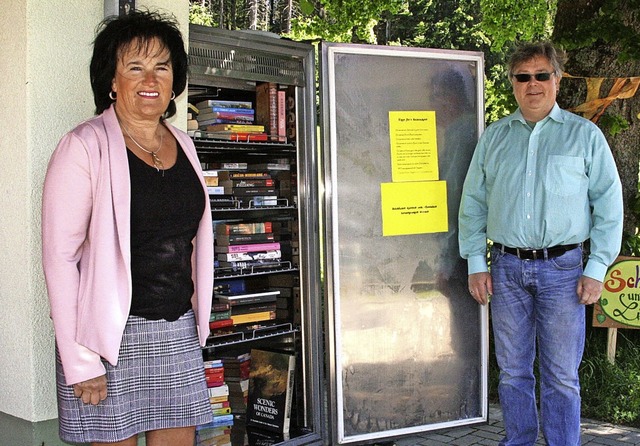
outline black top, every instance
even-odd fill
[[[191,259],[193,248],[192,241],[195,236],[205,208],[205,195],[200,180],[179,145],[176,165],[163,171],[148,165],[127,149],[131,186],[131,244],[132,300],[130,314],[153,320],[165,319],[169,321],[175,321],[192,307],[190,300],[194,291]]]

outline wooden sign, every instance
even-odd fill
[[[638,329],[640,325],[640,258],[619,256],[609,269],[604,279],[604,288],[600,301],[594,305],[593,319],[592,323],[594,327]]]

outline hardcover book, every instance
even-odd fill
[[[260,233],[256,234],[245,234],[223,235],[216,235],[215,240],[217,246],[222,246],[239,245],[257,243],[264,243],[271,242],[275,241],[275,237],[273,233]]]
[[[212,99],[200,101],[194,105],[201,113],[205,109],[211,107],[219,107],[236,108],[251,109],[252,105],[251,101],[238,101],[228,100]]]
[[[234,224],[220,223],[215,225],[215,230],[216,234],[221,235],[250,234],[263,233],[269,233],[273,232],[273,226],[271,222],[256,222],[250,223],[240,223]]]
[[[259,125],[263,125],[272,139],[278,140],[278,101],[277,97],[278,85],[272,82],[267,82],[256,85],[256,104],[255,123]]]
[[[295,366],[295,356],[289,353],[256,349],[251,349],[251,356],[249,390],[246,420],[246,425],[281,433],[289,433]]]
[[[276,290],[274,291],[251,292],[242,294],[228,294],[216,293],[215,296],[218,301],[227,302],[232,307],[239,305],[243,305],[261,303],[276,302],[277,297],[281,292]]]

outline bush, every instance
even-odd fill
[[[587,338],[587,345],[580,371],[580,375],[582,391],[582,416],[612,423],[640,427],[640,351],[636,345],[638,332],[634,330],[618,330],[618,345],[616,351],[615,364],[610,363],[606,356],[606,330],[592,328]]]

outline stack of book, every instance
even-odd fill
[[[209,424],[198,426],[197,431],[197,446],[218,446],[230,444],[230,438],[231,428],[234,422],[229,400],[229,387],[225,382],[223,361],[219,359],[204,361],[205,371],[205,378],[207,385],[213,416],[213,421]]]
[[[232,414],[242,414],[246,413],[246,408],[248,393],[250,357],[250,353],[247,351],[240,353],[231,353],[222,355],[221,359],[224,367],[225,381],[229,387],[229,396],[230,410]]]
[[[236,270],[251,268],[258,268],[271,267],[279,264],[282,258],[282,254],[279,243],[274,240],[273,222],[264,222],[228,223],[216,223],[215,227],[216,259],[220,268],[229,268]]]
[[[219,302],[217,301],[212,303],[212,311],[211,311],[209,324],[212,336],[218,336],[232,333],[233,322],[231,318],[231,314],[230,305],[226,302]]]
[[[207,126],[215,124],[253,124],[255,120],[255,112],[250,101],[231,101],[225,100],[211,99],[196,103],[195,106],[198,110],[197,118],[200,129],[204,130]]]
[[[264,125],[269,137],[270,141],[282,143],[287,141],[287,110],[286,97],[287,93],[284,88],[273,82],[260,83],[256,87],[256,123],[260,125]]]
[[[231,439],[231,435],[233,431],[231,426],[215,426],[211,423],[206,425],[201,425],[196,427],[196,446],[232,446],[233,444]]]
[[[268,141],[268,136],[265,132],[264,126],[255,124],[211,124],[213,125],[208,125],[203,129],[205,132],[205,136],[209,138],[241,142],[261,142]]]
[[[230,317],[235,328],[243,329],[248,325],[252,328],[256,328],[256,324],[262,323],[268,321],[276,320],[277,298],[280,293],[280,290],[268,290],[263,291],[249,292],[241,294],[234,294],[216,293],[214,302],[228,303],[230,307]]]
[[[198,123],[197,129],[203,131],[208,138],[245,142],[266,141],[268,140],[264,125],[259,124],[255,124],[255,112],[250,101],[236,101],[212,99],[199,102],[194,107],[199,111],[196,118]]]
[[[242,172],[222,171],[218,174],[225,179],[219,179],[219,186],[223,188],[222,193],[233,196],[239,204],[240,208],[250,208],[262,206],[275,206],[278,204],[279,192],[276,182],[268,171],[249,172]]]

